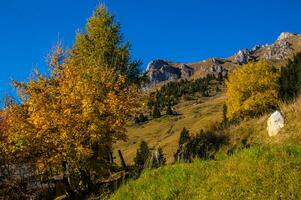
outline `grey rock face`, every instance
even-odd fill
[[[181,69],[171,66],[167,61],[158,59],[159,60],[154,60],[149,63],[146,70],[146,73],[148,77],[149,83],[149,85],[154,85],[161,82],[169,80],[175,80],[181,77]]]
[[[235,55],[235,56],[234,60],[239,64],[241,65],[246,64],[250,61],[254,60],[254,59],[251,55],[252,52],[247,49],[245,49],[238,51]]]
[[[187,78],[193,75],[194,70],[188,66],[184,64],[182,64],[180,68],[181,70],[181,77],[183,78]]]
[[[213,66],[210,68],[210,72],[216,76],[218,76],[218,74],[222,74],[223,78],[224,77],[227,75],[228,71],[227,69],[220,65],[215,65],[217,66]]]
[[[277,60],[286,59],[293,50],[292,45],[287,41],[283,39],[278,41],[272,45],[269,46],[263,57],[266,59],[275,59]]]
[[[297,34],[286,32],[282,32],[277,39],[275,43],[267,47],[267,51],[265,53],[263,57],[266,59],[272,59],[279,60],[288,58],[289,54],[293,52],[294,48],[293,50],[291,43],[289,42],[291,38],[297,35]]]
[[[212,58],[211,61],[215,64],[219,64],[217,65],[223,64],[226,62],[222,59],[216,58]]]

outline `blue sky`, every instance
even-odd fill
[[[241,48],[251,47],[258,44],[272,43],[282,31],[301,33],[301,17],[300,13],[301,1],[297,0],[255,0],[251,1],[233,0],[224,1],[220,0],[154,0],[150,1],[132,0],[42,0],[0,0],[0,99],[5,94],[14,94],[10,85],[10,80],[26,81],[34,68],[38,68],[41,72],[47,72],[45,65],[45,58],[51,48],[59,38],[67,48],[71,46],[77,30],[82,30],[86,21],[96,6],[104,2],[110,11],[114,14],[122,26],[122,31],[126,39],[132,43],[132,54],[134,58],[142,59],[144,67],[151,59],[160,58],[181,62],[190,62],[197,61],[210,57],[228,57]]]

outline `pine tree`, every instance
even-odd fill
[[[154,104],[152,113],[152,117],[155,118],[160,118],[161,116],[161,114],[158,104]]]
[[[189,142],[191,138],[189,132],[186,128],[183,128],[180,134],[179,141],[179,147],[188,142],[188,140]]]
[[[166,110],[166,114],[169,115],[173,115],[174,114],[173,111],[170,101],[169,100]]]
[[[157,168],[162,166],[166,164],[166,159],[164,155],[163,151],[161,147],[159,147],[154,153],[152,160],[152,168]]]
[[[146,142],[144,141],[143,140],[140,144],[140,146],[138,150],[137,148],[136,157],[134,158],[135,166],[139,169],[143,169],[145,166],[150,156],[150,150]]]
[[[287,65],[281,69],[280,88],[280,95],[283,100],[287,100],[288,101],[293,99],[299,95],[301,87],[301,53],[299,53],[295,55],[293,59],[289,61]]]
[[[225,103],[223,106],[223,122],[222,122],[225,127],[227,127],[229,125],[229,121],[227,115],[227,106]]]

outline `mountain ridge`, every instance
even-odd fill
[[[151,87],[163,83],[167,81],[172,81],[183,78],[187,79],[200,77],[204,76],[208,74],[214,74],[216,75],[221,74],[224,76],[226,76],[228,72],[242,65],[246,64],[251,61],[257,61],[261,59],[266,59],[272,62],[276,65],[283,65],[283,61],[286,60],[296,53],[301,51],[301,34],[292,33],[288,32],[282,32],[275,41],[274,43],[270,44],[260,45],[256,45],[250,49],[249,48],[241,49],[231,56],[226,58],[217,58],[215,57],[196,62],[186,63],[174,62],[162,59],[155,59],[148,63],[145,73],[148,79],[147,87]]]

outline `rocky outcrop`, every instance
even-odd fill
[[[215,64],[220,65],[225,63],[224,59],[216,58],[212,58],[211,61],[212,62]]]
[[[181,69],[173,67],[167,61],[159,59],[158,60],[154,60],[149,63],[146,70],[146,74],[148,78],[148,84],[150,85],[154,85],[164,81],[173,80],[175,80],[181,77]]]
[[[267,125],[268,134],[270,137],[275,136],[279,133],[279,132],[284,126],[284,118],[281,113],[280,111],[276,111],[268,118]]]
[[[286,32],[282,32],[277,39],[275,43],[267,47],[267,48],[263,56],[266,59],[270,59],[279,60],[286,59],[292,54],[294,50],[290,41],[290,40],[296,36],[297,36],[297,34]]]
[[[193,71],[195,71],[190,67],[185,64],[182,64],[180,68],[181,72],[181,77],[184,78],[188,78],[193,75]]]
[[[279,36],[277,40],[277,41],[286,40],[293,37],[294,36],[298,35],[297,34],[288,32],[282,32]]]
[[[265,52],[263,57],[266,59],[271,59],[280,60],[288,58],[289,56],[293,51],[292,45],[287,41],[283,39],[278,41],[272,45],[268,46],[266,51]]]
[[[251,61],[255,62],[261,59],[266,59],[270,60],[277,61],[285,60],[301,49],[301,35],[295,34],[294,33],[282,32],[273,44],[269,45],[257,45],[250,49],[243,49],[239,51],[234,55],[227,58],[211,58],[198,62],[185,64],[175,63],[160,59],[154,60],[149,63],[146,69],[146,74],[149,80],[149,85],[153,85],[164,81],[175,80],[179,78],[188,78],[191,76],[204,76],[207,74],[213,74],[215,75],[221,73],[226,74],[230,70],[236,69],[237,65],[242,65],[246,64]]]
[[[148,78],[148,85],[155,85],[161,82],[175,80],[181,78],[188,78],[193,75],[194,69],[185,64],[181,64],[180,67],[178,67],[174,66],[167,61],[166,60],[156,59],[158,60],[154,60],[149,63],[146,69],[146,74]]]
[[[251,51],[247,49],[242,49],[244,50],[241,50],[236,53],[234,58],[235,62],[241,65],[246,64],[250,61],[254,61],[254,57],[251,55],[252,53]]]

